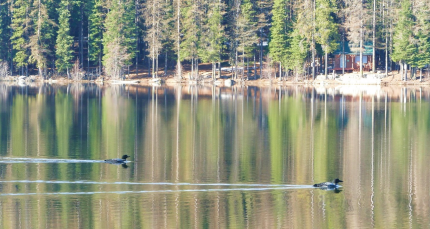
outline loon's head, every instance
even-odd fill
[[[129,157],[131,157],[127,155],[123,155],[122,158],[124,160],[125,160]]]
[[[337,183],[342,182],[343,182],[343,181],[337,178],[334,180],[333,179],[333,183],[337,185]]]

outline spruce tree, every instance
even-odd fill
[[[13,5],[13,15],[12,22],[11,26],[13,30],[13,33],[11,39],[12,42],[14,55],[13,60],[18,68],[21,68],[21,73],[24,74],[24,66],[27,70],[29,53],[28,46],[29,38],[28,34],[29,28],[28,17],[29,19],[28,10],[29,6],[30,8],[29,2],[25,0],[17,0]],[[28,74],[28,71],[25,71],[25,74]]]
[[[1,0],[0,3],[0,62],[5,61],[8,59],[9,50],[8,49],[9,37],[8,32],[9,34],[9,26],[10,26],[8,14],[8,2],[4,0]]]
[[[315,37],[317,42],[321,45],[323,50],[325,54],[325,77],[327,77],[328,54],[336,50],[338,46],[338,25],[335,21],[334,15],[337,11],[336,4],[333,0],[316,0],[316,35]]]
[[[30,63],[35,63],[38,70],[39,76],[43,77],[46,73],[47,70],[48,56],[51,51],[49,48],[50,41],[54,35],[53,26],[53,22],[50,18],[48,12],[47,6],[45,4],[47,0],[34,0],[32,10],[30,15],[32,18],[32,24],[31,35],[29,39],[30,41],[29,45],[31,50],[31,54],[29,60]]]
[[[409,0],[403,0],[401,4],[401,9],[398,16],[398,22],[395,27],[393,42],[393,46],[394,48],[392,56],[392,61],[399,61],[399,65],[403,66],[403,75],[402,77],[406,82],[407,78],[407,65],[412,62],[414,55],[417,51],[415,45],[410,42],[413,38],[413,33],[414,17],[411,8],[411,4]]]
[[[135,42],[134,11],[134,2],[130,0],[121,2],[113,1],[106,16],[105,23],[105,31],[103,35],[103,63],[108,75],[114,78],[122,78],[124,73],[125,67],[131,65],[131,61],[135,54]]]
[[[309,45],[306,38],[302,35],[301,36],[299,24],[296,24],[295,27],[290,36],[290,46],[287,53],[288,59],[287,64],[288,68],[294,70],[294,71],[296,75],[296,81],[298,81],[299,74],[303,72],[304,66],[303,66],[306,58]]]
[[[430,22],[429,5],[422,5],[418,7],[416,19],[417,29],[416,27],[417,53],[415,54],[416,58],[413,64],[420,69],[420,78],[422,81],[422,68],[428,64],[430,64]]]
[[[182,26],[182,32],[184,35],[180,45],[181,47],[181,60],[189,60],[191,63],[191,72],[190,79],[195,79],[195,69],[198,76],[198,68],[197,70],[199,59],[198,52],[200,43],[201,31],[201,16],[200,4],[199,0],[185,0],[182,8],[183,12],[182,13],[183,17]]]
[[[70,77],[69,70],[72,65],[71,61],[73,58],[73,52],[72,48],[73,38],[70,34],[70,4],[69,0],[61,0],[60,5],[58,9],[59,18],[58,31],[56,46],[56,66],[58,72],[62,72],[66,71],[68,78]]]
[[[92,6],[91,13],[89,17],[89,25],[90,29],[89,40],[89,54],[90,60],[96,62],[96,65],[98,65],[98,74],[101,74],[103,50],[102,42],[103,38],[104,20],[105,15],[102,2],[101,0],[96,0]]]
[[[249,58],[251,53],[252,53],[258,38],[257,36],[258,26],[255,7],[254,2],[250,0],[244,0],[240,8],[240,12],[236,26],[237,30],[237,46],[236,55],[238,50],[241,52],[242,64],[242,68],[245,69],[245,58]],[[243,78],[244,69],[242,72],[242,76]],[[237,63],[237,57],[235,61]]]
[[[286,0],[275,0],[274,3],[272,13],[273,11],[272,22],[272,26],[270,29],[270,38],[269,49],[270,55],[273,61],[279,62],[281,66],[281,64],[285,66],[287,57],[286,55],[287,47],[289,46],[288,41],[288,36],[287,36],[290,25],[288,24],[286,8]]]
[[[149,51],[148,55],[152,60],[152,77],[154,78],[158,77],[158,68],[159,56],[163,48],[163,41],[167,40],[169,25],[168,12],[169,8],[164,0],[148,0],[144,5],[144,10],[145,24],[147,29],[145,39],[148,43],[149,47]]]
[[[221,55],[223,46],[224,38],[224,28],[222,25],[222,18],[224,11],[225,5],[221,1],[217,0],[211,0],[207,6],[207,14],[202,31],[201,43],[201,47],[199,51],[199,55],[204,62],[210,62],[212,66],[212,79],[215,80],[216,63],[221,61]]]

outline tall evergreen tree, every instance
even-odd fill
[[[273,7],[272,26],[270,29],[270,40],[269,47],[270,55],[273,61],[279,62],[280,67],[282,63],[285,66],[287,58],[286,53],[287,49],[289,46],[288,42],[289,40],[287,35],[290,31],[290,26],[287,19],[287,14],[286,10],[287,8],[286,4],[286,0],[275,0]]]
[[[241,6],[241,10],[240,15],[238,19],[237,25],[238,31],[238,50],[243,54],[241,55],[242,61],[242,66],[245,70],[245,63],[244,65],[245,58],[249,58],[252,53],[255,46],[258,42],[257,32],[258,30],[258,22],[257,24],[258,19],[256,13],[254,1],[248,0],[244,0]],[[242,78],[244,72],[242,70]],[[247,62],[248,64],[248,59]]]
[[[29,52],[28,48],[29,36],[28,32],[30,23],[29,18],[29,14],[28,16],[30,6],[29,2],[25,0],[18,0],[13,4],[12,13],[13,13],[12,22],[11,26],[13,30],[13,33],[11,38],[13,46],[14,54],[13,60],[16,64],[17,68],[21,68],[21,73],[24,74],[24,66],[25,68],[25,74],[28,74],[28,64]]]
[[[32,10],[30,16],[32,17],[32,21],[33,25],[31,30],[32,34],[29,39],[30,41],[29,45],[31,50],[31,54],[29,60],[30,63],[35,63],[38,70],[39,76],[44,76],[47,70],[48,56],[50,52],[49,45],[51,40],[54,36],[53,26],[53,22],[49,16],[47,6],[45,2],[49,0],[34,0]]]
[[[58,9],[59,18],[58,31],[56,46],[56,65],[58,72],[62,72],[66,71],[68,78],[70,77],[69,70],[72,65],[71,61],[73,58],[73,49],[72,51],[73,38],[70,34],[70,4],[69,0],[61,0],[60,5]]]
[[[316,13],[315,11],[316,17],[316,41],[321,45],[323,50],[325,54],[325,76],[327,79],[328,70],[327,65],[328,67],[328,54],[336,50],[338,46],[338,25],[335,20],[335,13],[337,13],[336,3],[332,0],[316,0]]]
[[[96,62],[98,66],[98,74],[101,74],[102,68],[103,45],[102,43],[103,37],[104,21],[105,15],[103,5],[101,0],[96,0],[92,6],[91,13],[89,17],[89,28],[90,32],[89,37],[89,54],[90,60]]]
[[[203,34],[201,41],[202,45],[199,51],[199,55],[203,61],[212,63],[212,79],[215,80],[216,63],[221,61],[221,55],[223,46],[224,38],[224,28],[222,25],[222,18],[224,11],[225,5],[221,1],[217,0],[211,0],[207,6],[207,17],[204,23]]]
[[[201,0],[185,0],[182,9],[183,11],[182,32],[184,35],[180,45],[181,47],[181,60],[189,60],[191,63],[191,72],[190,79],[195,79],[198,75],[198,69],[199,57],[198,52],[201,41],[200,41],[202,29],[202,19]]]
[[[293,70],[296,75],[296,81],[298,81],[299,74],[303,72],[305,59],[306,59],[308,50],[309,48],[309,44],[306,38],[302,35],[301,34],[299,26],[301,24],[295,24],[294,30],[292,32],[290,36],[290,46],[287,52],[288,59],[287,64],[288,68]]]
[[[7,1],[5,0],[0,0],[0,51],[0,63],[1,61],[5,61],[8,59],[9,49],[8,51],[9,35],[9,28],[10,24],[8,14],[8,8],[9,6]]]
[[[407,65],[412,62],[413,58],[415,52],[417,52],[415,45],[411,42],[413,39],[413,33],[414,17],[412,13],[411,4],[409,0],[403,0],[401,3],[401,9],[398,16],[398,22],[395,27],[395,31],[393,40],[393,44],[394,48],[392,56],[393,61],[398,61],[400,66],[403,66],[403,75],[402,77],[406,82],[407,78]]]
[[[125,67],[131,65],[131,61],[135,54],[135,43],[134,10],[134,1],[128,0],[122,2],[112,1],[109,11],[106,16],[105,23],[105,31],[103,35],[103,54],[104,52],[103,60],[104,66],[107,74],[114,78],[122,78],[124,73]]]
[[[163,42],[168,38],[169,23],[168,12],[169,8],[164,0],[148,0],[144,5],[144,12],[143,16],[146,18],[145,23],[147,29],[145,39],[149,45],[149,56],[152,60],[152,77],[154,78],[158,77],[158,70],[159,56],[163,48]]]
[[[420,69],[420,79],[422,79],[422,68],[429,64],[430,64],[430,20],[429,7],[426,2],[420,2],[415,5],[414,9],[415,13],[415,25],[413,29],[414,33],[414,44],[416,44],[416,51],[412,55],[412,60],[411,65],[412,67]],[[414,74],[414,79],[416,78],[414,72],[416,71],[412,71],[412,74]]]

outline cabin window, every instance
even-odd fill
[[[360,62],[360,56],[359,55],[355,57],[355,62],[358,63]],[[368,60],[367,56],[363,56],[363,63],[367,63],[367,59]]]

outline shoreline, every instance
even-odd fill
[[[222,76],[221,78],[217,78],[215,81],[210,78],[195,80],[191,80],[187,78],[178,79],[173,77],[165,76],[157,78],[136,78],[120,80],[109,79],[105,80],[101,78],[94,80],[74,80],[62,78],[54,79],[41,79],[37,76],[21,77],[23,76],[9,76],[3,79],[0,79],[0,82],[7,82],[21,86],[24,86],[33,83],[44,83],[64,85],[78,83],[93,83],[100,84],[123,85],[158,86],[164,85],[168,86],[183,85],[199,85],[208,86],[213,85],[219,87],[255,86],[261,87],[274,86],[302,85],[311,86],[330,86],[348,85],[373,86],[377,85],[386,86],[430,86],[430,80],[424,76],[422,81],[419,79],[404,81],[400,79],[400,75],[396,74],[390,73],[388,77],[382,78],[383,77],[376,78],[371,75],[377,75],[377,73],[365,73],[365,75],[369,75],[374,78],[357,78],[358,73],[349,73],[342,76],[338,76],[334,79],[325,79],[324,75],[317,76],[315,80],[311,79],[300,79],[296,82],[295,77],[280,80],[279,78],[265,79],[231,79],[231,77]]]

